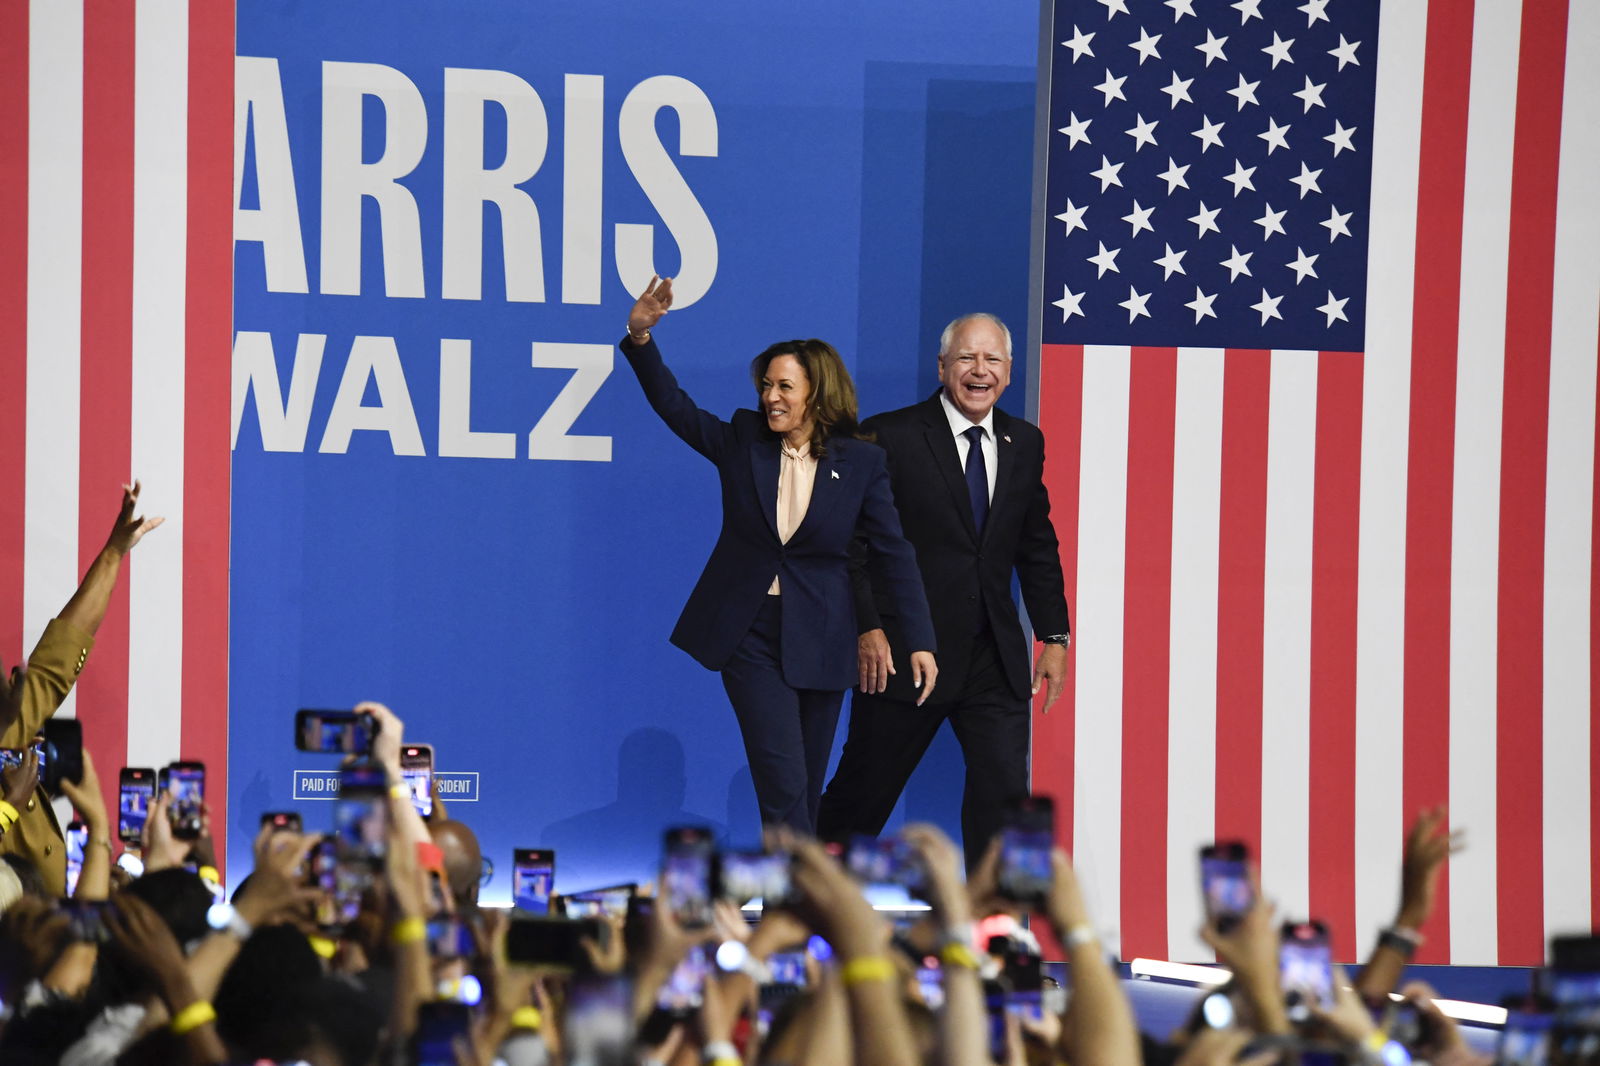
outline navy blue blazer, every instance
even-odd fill
[[[781,580],[782,666],[785,682],[798,689],[845,690],[858,681],[857,627],[850,569],[851,543],[858,534],[867,542],[869,570],[899,613],[906,649],[936,651],[933,627],[914,550],[903,535],[892,497],[884,451],[874,444],[850,438],[831,438],[819,465],[806,515],[786,545],[780,540],[776,525],[780,446],[757,411],[740,409],[727,422],[697,407],[665,365],[653,340],[637,346],[625,338],[618,347],[638,377],[650,405],[674,433],[717,466],[722,491],[723,521],[718,540],[672,634],[671,642],[711,670],[723,669],[750,628],[775,576]]]

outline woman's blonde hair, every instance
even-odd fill
[[[769,346],[751,362],[751,377],[759,395],[771,362],[780,355],[793,355],[800,364],[812,389],[807,404],[812,423],[810,454],[819,458],[826,455],[826,441],[832,436],[850,436],[867,439],[859,430],[857,398],[852,379],[839,353],[825,341],[813,339],[780,342]]]

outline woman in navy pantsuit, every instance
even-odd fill
[[[886,583],[907,636],[912,674],[924,700],[933,689],[937,672],[932,624],[913,549],[903,536],[890,491],[884,451],[856,437],[857,409],[853,385],[838,353],[820,340],[782,342],[763,351],[750,366],[761,411],[738,410],[729,422],[696,407],[665,365],[649,331],[672,304],[671,279],[654,279],[632,309],[620,349],[639,379],[649,403],[672,431],[717,466],[722,488],[723,520],[720,536],[672,634],[672,641],[706,667],[720,672],[741,728],[763,822],[812,832],[843,693],[858,680],[857,630],[850,573],[851,542],[859,537],[868,546],[868,563]]]

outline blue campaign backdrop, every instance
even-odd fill
[[[738,734],[718,680],[666,641],[715,537],[719,506],[714,472],[655,419],[615,349],[635,289],[655,269],[693,298],[657,330],[667,359],[699,404],[722,415],[753,403],[747,361],[772,340],[819,335],[839,346],[856,375],[865,414],[904,405],[932,392],[938,330],[959,311],[990,309],[1018,333],[1017,372],[1002,405],[1023,413],[1037,19],[1033,1],[751,5],[743,2],[530,4],[501,0],[311,3],[240,0],[230,698],[230,860],[243,869],[259,811],[298,807],[312,828],[328,826],[326,758],[294,751],[292,711],[381,699],[405,719],[410,740],[433,742],[458,815],[475,827],[498,873],[484,898],[506,900],[512,847],[555,847],[562,890],[651,876],[662,826],[708,822],[738,844],[757,840],[756,810]],[[958,827],[961,759],[946,729],[897,813]]]

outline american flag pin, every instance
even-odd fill
[[[1010,443],[1012,442],[1012,438],[1008,435],[1004,435],[1003,438],[1005,442]]]
[[[833,470],[834,471],[830,471],[831,477],[834,479],[839,479],[839,475],[837,471]]]

